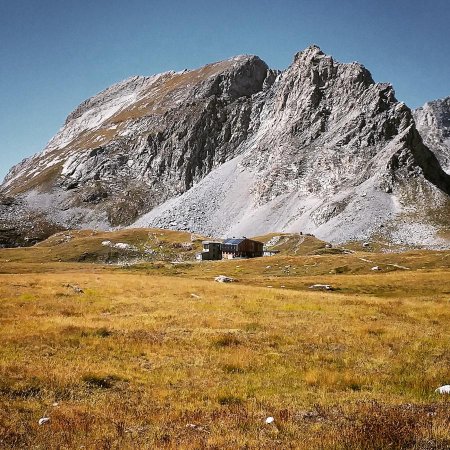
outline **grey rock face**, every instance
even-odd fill
[[[6,197],[0,195],[0,248],[26,246],[32,245],[63,229],[63,227],[48,221],[44,214],[34,210],[26,208],[20,198]]]
[[[177,73],[171,72],[151,77],[135,77],[111,87],[81,104],[67,119],[64,126],[41,153],[20,163],[9,172],[2,187],[6,195],[21,195],[26,206],[32,209],[43,210],[40,195],[52,195],[51,210],[42,211],[69,226],[113,226],[129,224],[140,214],[174,196],[184,192],[208,173],[214,167],[235,156],[237,148],[251,131],[252,94],[269,88],[275,77],[265,63],[255,56],[239,56],[229,60],[209,65],[197,70]]]
[[[450,179],[442,170],[433,154],[423,144],[414,124],[411,112],[404,104],[397,101],[391,86],[387,84],[375,84],[366,68],[357,63],[339,64],[314,46],[296,55],[293,64],[278,77],[268,92],[254,99],[256,131],[240,146],[239,156],[217,168],[185,194],[164,204],[141,217],[134,225],[187,228],[212,235],[248,235],[280,230],[310,232],[327,240],[342,241],[354,238],[364,239],[376,235],[407,244],[448,245],[433,238],[437,229],[448,227],[448,220],[440,213],[449,207]]]
[[[111,87],[83,103],[68,117],[64,126],[41,153],[23,162],[11,170],[1,188],[3,195],[20,200],[22,210],[39,214],[51,223],[66,227],[157,226],[190,230],[216,236],[241,233],[251,235],[272,231],[307,231],[326,239],[338,241],[382,235],[399,242],[446,246],[435,234],[449,223],[442,212],[449,208],[450,178],[441,168],[436,157],[422,142],[410,110],[396,100],[391,84],[375,84],[369,72],[359,63],[340,64],[314,45],[296,55],[291,66],[282,72],[272,70],[256,56],[241,56],[190,71],[170,72],[151,77],[134,77]]]
[[[413,113],[417,128],[421,135],[425,143],[435,154],[446,173],[450,173],[450,97],[442,99],[428,102],[424,106],[413,111]]]

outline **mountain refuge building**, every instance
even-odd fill
[[[264,256],[264,244],[261,242],[253,240],[244,237],[242,238],[236,238],[226,239],[222,242],[216,241],[202,241],[202,252],[196,256],[198,260],[219,260],[223,259],[246,258],[260,257]]]
[[[245,258],[262,257],[264,253],[264,244],[261,242],[253,240],[244,237],[238,239],[234,238],[230,239],[225,239],[222,244],[222,259]]]

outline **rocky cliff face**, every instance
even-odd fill
[[[32,198],[26,197],[31,208],[38,207],[50,194],[55,207],[52,216],[69,226],[120,225],[130,223],[141,213],[175,195],[182,193],[207,174],[213,167],[233,157],[236,149],[250,131],[251,96],[262,89],[273,78],[265,63],[258,58],[243,56],[207,66],[198,70],[179,73],[170,72],[152,77],[135,77],[113,86],[85,102],[69,115],[64,126],[41,153],[13,168],[6,178],[2,189],[12,195],[33,193]]]
[[[450,97],[429,102],[424,105],[424,106],[413,111],[413,113],[417,128],[421,135],[426,145],[433,151],[446,172],[450,174]]]
[[[436,157],[422,142],[409,109],[397,101],[390,84],[375,84],[370,74],[360,63],[340,64],[313,46],[296,55],[291,66],[283,72],[271,71],[264,62],[253,56],[241,56],[191,71],[165,73],[152,77],[136,77],[115,85],[83,103],[68,117],[64,126],[41,153],[23,162],[11,170],[1,188],[2,195],[21,202],[22,209],[43,216],[52,226],[69,227],[157,226],[195,231],[215,236],[230,234],[254,234],[270,231],[310,231],[323,238],[337,241],[381,235],[397,241],[430,245],[447,245],[436,233],[448,226],[446,212],[449,206],[450,178],[441,168]]]

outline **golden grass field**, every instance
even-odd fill
[[[105,250],[85,232],[68,245],[55,238],[30,249],[0,249],[0,448],[67,449],[375,449],[450,449],[450,396],[435,394],[436,387],[450,383],[450,252],[415,251],[399,254],[370,253],[332,254],[317,252],[316,243],[307,240],[304,250],[251,260],[191,262],[184,257],[172,262],[172,241],[182,242],[186,235],[166,235],[160,247],[171,258],[144,262],[129,267],[77,261],[76,255]],[[128,236],[109,235],[121,240],[133,239],[137,246],[146,235],[127,230]],[[309,286],[316,283],[332,284],[335,291],[312,291]],[[222,274],[238,279],[235,283],[215,283],[213,277]],[[37,423],[42,416],[51,418],[44,426]],[[275,419],[271,425],[264,422],[269,415]],[[382,269],[375,272],[370,269],[376,265]]]

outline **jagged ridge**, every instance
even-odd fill
[[[23,162],[11,170],[2,186],[3,195],[18,197],[26,208],[44,214],[50,222],[66,227],[108,227],[128,224],[186,229],[212,235],[234,233],[264,233],[270,231],[310,231],[325,239],[344,240],[383,233],[393,239],[444,245],[434,234],[444,225],[438,212],[448,207],[450,188],[449,176],[442,170],[435,156],[422,142],[409,109],[397,101],[391,84],[375,84],[368,70],[358,63],[340,64],[314,45],[296,55],[291,66],[282,73],[270,69],[256,56],[241,56],[190,71],[170,72],[151,77],[134,77],[111,87],[83,103],[67,119],[65,125],[41,153]]]

